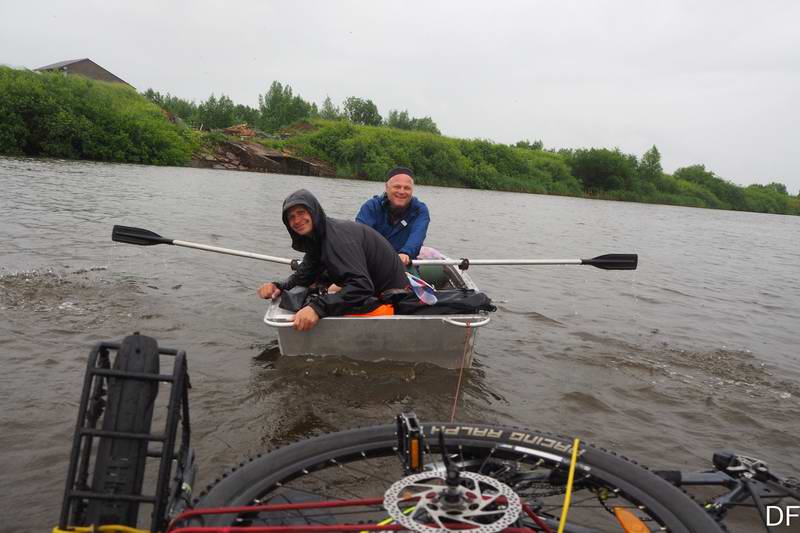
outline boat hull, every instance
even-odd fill
[[[310,355],[333,355],[368,361],[425,362],[452,369],[471,366],[475,340],[478,328],[488,322],[488,317],[479,315],[437,316],[421,316],[403,315],[372,317],[330,317],[320,320],[315,328],[306,332],[299,332],[288,326],[291,322],[287,320],[282,321],[275,316],[280,312],[270,313],[278,306],[273,303],[264,320],[272,325],[282,323],[286,327],[277,327],[280,352],[285,356]]]

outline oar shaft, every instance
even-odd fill
[[[587,265],[606,270],[636,270],[638,263],[638,256],[634,254],[607,254],[588,259],[469,259],[463,258],[458,260],[452,259],[414,260],[413,265],[449,265],[458,266],[461,270],[466,269],[473,265]]]
[[[202,250],[225,254],[255,259],[259,260],[291,265],[293,261],[291,259],[266,255],[243,251],[213,246],[178,240],[172,240],[173,245]]]
[[[582,264],[582,259],[468,259],[469,266],[476,265],[578,265]],[[458,265],[462,264],[463,260],[447,259],[449,260],[433,260],[425,259],[423,260],[413,260],[413,265]]]
[[[639,257],[635,254],[607,254],[588,259],[439,259],[431,259],[413,260],[412,265],[449,265],[456,266],[465,271],[471,265],[588,265],[607,270],[633,270],[637,268]],[[148,246],[160,244],[168,244],[236,256],[290,265],[292,269],[296,270],[300,264],[299,260],[266,255],[185,241],[168,239],[148,230],[140,228],[115,225],[112,230],[112,241],[144,246]]]

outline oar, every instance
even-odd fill
[[[607,254],[590,259],[443,259],[435,259],[413,260],[413,265],[452,265],[457,266],[463,270],[472,265],[589,265],[608,270],[633,270],[637,268],[638,258],[637,254]],[[115,225],[112,231],[112,240],[142,246],[148,246],[160,244],[166,244],[267,261],[290,265],[295,270],[300,261],[293,259],[271,256],[178,240],[165,238],[151,231],[139,228]]]
[[[112,240],[114,241],[143,246],[148,246],[160,244],[166,244],[220,253],[278,263],[291,265],[294,269],[299,262],[297,260],[254,253],[178,240],[165,238],[155,233],[145,229],[115,225],[112,231]]]
[[[413,265],[452,265],[457,266],[463,270],[473,265],[588,265],[607,270],[636,270],[638,262],[638,254],[606,254],[589,259],[465,259],[429,259],[413,260]]]

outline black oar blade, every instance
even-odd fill
[[[145,229],[115,225],[112,231],[112,240],[114,241],[137,245],[146,246],[161,244],[172,244],[172,239],[166,239],[155,233]]]
[[[609,270],[635,270],[638,265],[638,254],[606,254],[590,259],[582,259],[582,264],[594,266],[598,268]]]

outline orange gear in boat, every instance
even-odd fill
[[[389,304],[382,304],[372,311],[367,313],[359,314],[350,314],[344,315],[350,317],[365,317],[386,316],[390,316],[395,314],[393,305]]]

